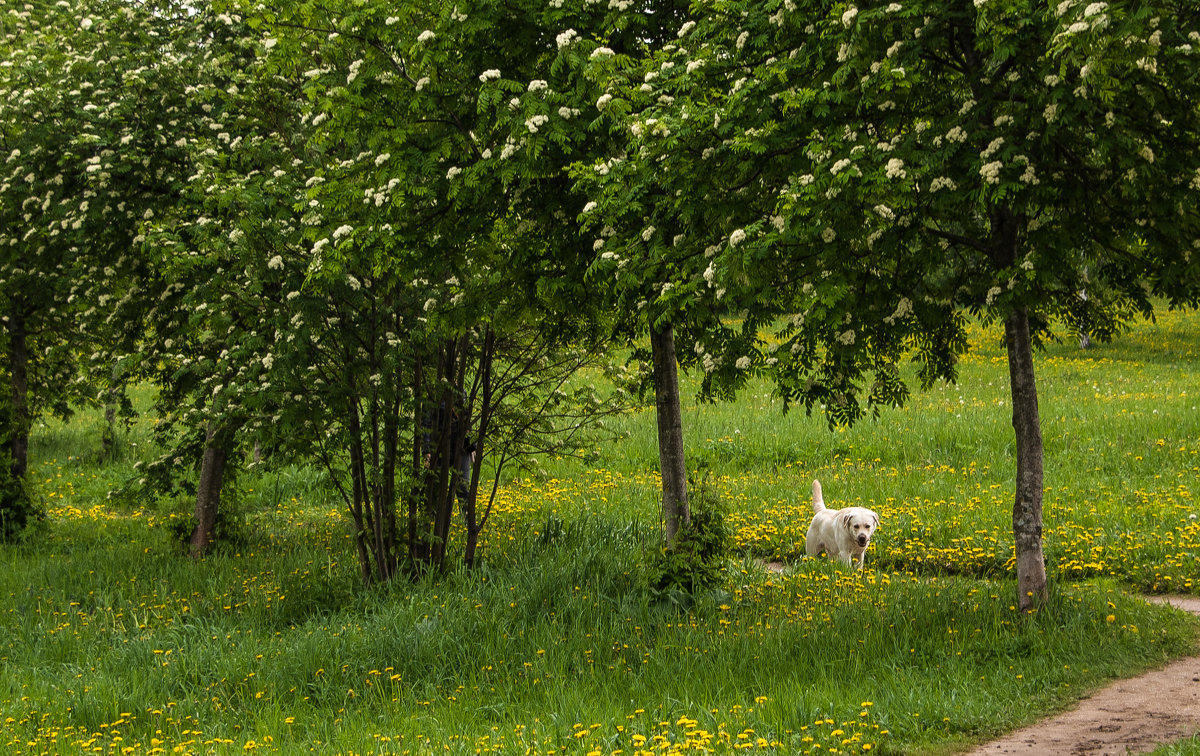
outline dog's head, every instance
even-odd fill
[[[875,531],[879,526],[879,519],[877,514],[872,510],[860,507],[848,507],[839,513],[837,519],[839,525],[848,531],[853,541],[861,548],[867,548]]]

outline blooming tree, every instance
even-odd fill
[[[0,372],[6,388],[2,402],[4,449],[0,472],[5,491],[0,513],[8,509],[13,486],[26,472],[29,425],[36,414],[47,410],[66,415],[72,402],[96,399],[97,384],[113,373],[114,347],[137,337],[133,321],[114,316],[117,311],[142,300],[144,292],[138,284],[145,267],[130,250],[140,224],[170,202],[180,181],[177,148],[165,139],[164,130],[179,114],[179,72],[177,50],[163,34],[180,10],[167,2],[138,4],[83,1],[18,5],[6,11],[0,24],[5,36],[0,48],[0,222],[0,334],[5,360]]]
[[[282,13],[251,3],[228,3],[208,12],[236,28],[252,53],[235,67],[244,80],[195,88],[194,96],[209,100],[214,125],[187,147],[197,165],[186,201],[154,227],[152,243],[161,250],[168,292],[159,313],[162,377],[184,399],[171,424],[193,437],[214,423],[237,434],[259,436],[273,453],[315,454],[328,468],[352,518],[364,580],[387,580],[404,568],[437,568],[446,558],[455,508],[463,510],[465,561],[472,562],[504,465],[542,451],[572,452],[580,447],[579,435],[624,401],[601,404],[591,388],[567,386],[582,368],[600,366],[604,313],[560,283],[576,279],[569,254],[572,237],[550,223],[567,180],[557,171],[543,173],[532,156],[522,167],[513,158],[520,148],[496,134],[494,112],[512,113],[497,85],[501,69],[528,77],[543,57],[536,26],[497,6],[466,14],[440,4],[292,4]],[[499,27],[530,37],[522,47],[499,44]],[[467,470],[458,464],[472,444],[477,450]],[[171,468],[175,456],[167,455],[156,468]]]
[[[1004,323],[1009,358],[1017,464],[1013,518],[1019,605],[1028,609],[1046,594],[1041,535],[1042,451],[1032,354],[1056,319],[1105,339],[1133,312],[1151,314],[1157,294],[1171,306],[1197,304],[1197,264],[1200,116],[1197,111],[1197,16],[1167,3],[1064,2],[1048,5],[992,0],[953,3],[899,2],[864,5],[786,0],[752,6],[732,1],[701,7],[684,45],[667,52],[650,89],[672,87],[669,104],[652,113],[657,128],[677,138],[643,150],[637,158],[662,173],[693,165],[689,176],[703,180],[703,166],[730,166],[734,181],[699,181],[693,192],[708,200],[715,187],[733,200],[761,210],[757,218],[723,224],[727,240],[714,254],[711,280],[736,300],[766,299],[760,313],[792,312],[761,357],[787,401],[825,409],[832,422],[852,422],[868,409],[901,402],[908,393],[897,366],[911,356],[922,384],[954,376],[956,359],[965,347],[964,312]],[[1080,295],[1093,287],[1105,291],[1104,298]]]

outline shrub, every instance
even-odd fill
[[[649,567],[648,574],[650,591],[660,597],[680,593],[693,597],[719,586],[725,567],[725,560],[730,551],[730,536],[726,523],[726,513],[722,510],[716,497],[710,494],[704,483],[694,488],[693,502],[690,520],[680,528],[672,544],[659,550]]]

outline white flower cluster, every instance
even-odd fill
[[[845,27],[850,27],[853,23],[859,12],[855,6],[851,6],[842,14],[841,21]]]
[[[478,77],[481,82],[485,83],[491,80],[498,80],[501,76],[501,72],[497,69],[487,69]]]
[[[539,127],[548,122],[549,117],[543,114],[537,114],[527,119],[525,122],[526,127],[530,133],[538,133]]]
[[[1000,180],[1000,173],[1003,166],[1002,161],[995,161],[985,164],[980,168],[979,173],[986,183],[993,184],[998,184]]]
[[[913,305],[911,300],[904,296],[899,302],[895,310],[892,315],[884,318],[885,322],[892,324],[909,316],[913,313]]]
[[[1005,142],[1004,137],[997,137],[990,142],[987,148],[980,153],[980,157],[985,160],[989,158],[1002,147]]]
[[[730,234],[729,241],[729,247],[735,247],[747,239],[747,233],[742,229],[736,229]]]
[[[930,186],[930,192],[933,193],[942,189],[946,189],[953,191],[957,189],[957,185],[953,180],[947,177],[938,177],[933,179]]]
[[[431,30],[426,29],[420,33],[417,38],[418,42],[423,43],[429,42],[435,37],[435,33]]]
[[[906,177],[906,172],[904,169],[904,161],[898,158],[890,158],[886,167],[886,174],[887,178],[895,179],[896,178],[902,179]]]
[[[574,40],[578,39],[578,33],[573,29],[568,29],[556,36],[556,43],[559,50],[571,44]]]

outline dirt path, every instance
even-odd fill
[[[1200,731],[1200,657],[1190,657],[1137,677],[1119,681],[1082,700],[1072,710],[1029,726],[967,752],[964,756],[999,756],[1005,754],[1028,754],[1040,756],[1084,756],[1149,752],[1160,745],[1187,737]],[[1172,596],[1156,599],[1193,613],[1200,614],[1200,598]]]

